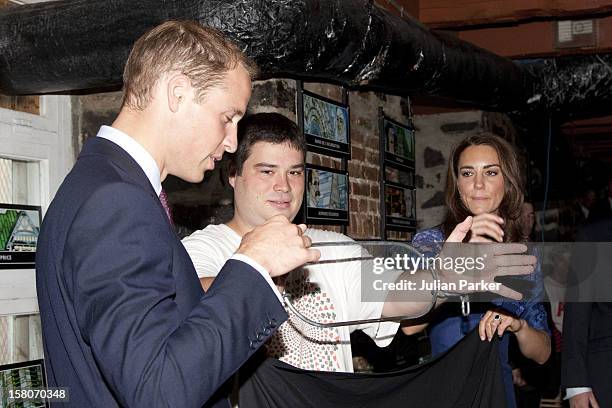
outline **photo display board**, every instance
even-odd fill
[[[385,144],[385,153],[384,157],[385,163],[403,170],[414,172],[415,162],[415,142],[414,138],[415,132],[412,126],[403,125],[388,118],[383,115],[382,119],[383,137]]]
[[[26,391],[34,389],[42,389],[46,388],[46,382],[44,364],[43,360],[33,360],[14,364],[0,365],[0,406],[5,407],[30,407],[34,408],[43,407],[49,407],[47,400],[43,398],[27,398],[27,401],[17,401],[16,399],[8,400],[18,395],[15,391]]]
[[[35,256],[40,228],[41,222],[41,208],[36,206],[5,204],[0,204],[0,269],[20,269],[35,268]]]
[[[388,230],[416,232],[417,220],[416,211],[415,166],[415,130],[413,124],[402,124],[386,116],[381,106],[379,113],[380,158],[383,170],[380,175],[381,197],[380,209],[381,213],[381,228],[383,239],[386,239]]]
[[[342,225],[348,225],[349,221],[349,199],[348,190],[349,182],[348,173],[345,171],[307,164],[305,181],[306,179],[305,199],[303,204],[306,223]]]
[[[406,188],[406,187],[389,183],[385,183],[385,222],[388,229],[399,230],[414,230],[416,227],[416,193],[415,189]]]
[[[349,159],[351,154],[350,144],[349,113],[349,106],[306,91],[301,91],[302,103],[302,112],[297,112],[302,121],[302,127],[307,145],[309,151],[315,152],[331,156]]]

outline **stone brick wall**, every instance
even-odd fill
[[[517,143],[517,132],[506,114],[478,111],[464,111],[451,113],[422,115],[416,115],[414,121],[416,129],[416,172],[418,220],[418,228],[427,228],[440,224],[443,220],[445,215],[444,196],[448,158],[454,146],[465,138],[475,134],[484,132],[496,134],[515,144]],[[521,155],[521,149],[519,145],[519,155]]]
[[[120,110],[122,98],[122,92],[108,92],[85,95],[73,96],[71,102],[72,106],[73,128],[73,145],[75,149],[75,158],[81,149],[85,140],[96,135],[101,125],[111,125]]]
[[[416,130],[416,160],[417,210],[418,224],[419,228],[427,228],[442,223],[445,214],[444,203],[444,193],[448,158],[454,145],[466,137],[482,131],[481,120],[483,111],[467,111],[463,112],[425,115],[416,115],[414,119]]]

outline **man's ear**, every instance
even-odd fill
[[[233,176],[229,176],[228,179],[229,183],[233,189],[234,187],[235,189],[235,183],[236,177],[235,175]]]
[[[188,97],[193,97],[192,92],[191,82],[188,77],[183,74],[178,73],[170,75],[166,85],[167,93],[167,100],[169,109],[174,113],[178,111],[181,105],[186,102]]]

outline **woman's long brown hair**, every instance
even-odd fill
[[[503,226],[505,242],[517,242],[520,237],[520,231],[519,220],[524,199],[521,172],[516,151],[510,143],[500,137],[490,134],[480,134],[466,138],[455,147],[450,157],[448,164],[445,194],[445,200],[447,208],[447,215],[443,225],[444,234],[447,238],[456,225],[471,214],[462,201],[457,186],[459,158],[465,149],[471,146],[486,145],[495,149],[500,161],[501,171],[504,178],[504,195],[497,212],[505,221]],[[469,233],[466,240],[470,238]]]

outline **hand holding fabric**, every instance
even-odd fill
[[[478,329],[481,340],[486,340],[491,341],[495,334],[502,336],[505,331],[515,333],[521,330],[527,322],[500,309],[493,309],[487,311],[480,320]]]
[[[271,277],[280,276],[308,262],[315,262],[319,260],[321,254],[318,250],[310,248],[312,240],[303,234],[306,229],[305,225],[294,225],[283,215],[276,215],[243,236],[241,244],[236,253],[245,255],[257,262],[267,270]]]
[[[511,243],[495,243],[479,244],[461,243],[472,227],[475,217],[467,217],[463,222],[457,225],[446,241],[439,256],[443,260],[455,260],[464,262],[469,259],[476,262],[472,262],[471,267],[461,269],[446,267],[446,261],[443,267],[438,267],[436,271],[441,282],[458,289],[446,293],[453,295],[459,295],[468,293],[489,291],[516,300],[522,299],[522,294],[494,280],[498,276],[531,274],[534,270],[537,260],[535,256],[525,254],[528,248],[525,244]],[[453,265],[459,265],[456,261]]]

